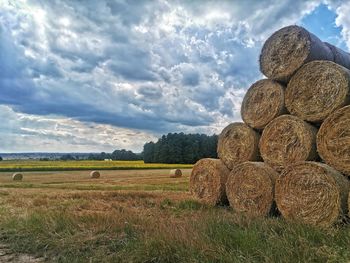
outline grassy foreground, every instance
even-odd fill
[[[190,168],[194,165],[180,164],[146,164],[142,161],[90,161],[86,160],[78,161],[50,161],[28,160],[19,161],[15,160],[6,160],[0,162],[0,171],[4,172],[27,171],[62,171],[85,170],[119,170],[142,169],[161,169],[184,168]]]
[[[72,183],[70,189],[45,188],[44,178],[33,174],[27,175],[27,181],[38,180],[39,188],[21,188],[23,182],[15,183],[16,187],[0,189],[0,243],[8,244],[16,253],[27,253],[45,257],[50,262],[203,262],[350,262],[350,227],[346,226],[328,229],[320,229],[313,227],[288,223],[280,218],[260,219],[248,219],[226,207],[213,208],[202,204],[190,196],[187,191],[189,171],[185,171],[185,177],[172,179],[160,172],[148,170],[136,175],[134,171],[114,171],[115,174],[109,174],[91,184],[111,185],[116,182],[131,187],[129,190],[112,191],[108,190],[81,190]],[[142,185],[154,185],[156,190],[138,190]],[[76,185],[81,184],[80,174],[76,174]],[[168,188],[177,188],[178,183],[182,185],[177,191],[167,191]],[[9,175],[0,173],[0,179]],[[69,177],[69,174],[63,174],[62,177]]]

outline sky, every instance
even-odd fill
[[[259,71],[258,58],[263,43],[273,32],[284,26],[295,24],[303,26],[321,38],[348,51],[350,47],[350,1],[292,0],[203,1],[159,0],[149,1],[131,0],[0,0],[0,152],[110,152],[116,149],[128,149],[140,153],[144,144],[170,132],[217,134],[230,122],[241,121],[240,107],[244,94],[251,84],[264,76]]]

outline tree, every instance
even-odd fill
[[[71,160],[75,160],[75,158],[70,154],[64,154],[66,155],[62,155],[60,158],[60,160],[67,161]]]
[[[0,161],[3,161],[3,159],[0,155]]]
[[[183,163],[192,164],[202,158],[217,158],[217,144],[218,136],[216,135],[209,136],[204,134],[198,134],[170,133],[166,135],[163,135],[156,143],[152,142],[146,143],[144,146],[143,155],[145,163]]]

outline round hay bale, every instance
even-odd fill
[[[237,164],[247,161],[256,161],[260,159],[258,147],[260,136],[261,135],[245,124],[236,122],[229,125],[225,128],[223,130],[219,137],[217,150],[218,156],[230,170]]]
[[[182,171],[179,169],[174,169],[170,170],[169,176],[172,178],[177,178],[182,176]]]
[[[227,203],[227,199],[225,191],[225,186],[227,179],[227,177],[230,171],[224,164],[221,160],[217,159],[206,158],[198,161],[194,166],[191,173],[190,180],[190,190],[191,194],[202,200],[206,203],[210,205],[214,205]]]
[[[347,69],[331,61],[313,61],[300,68],[290,81],[285,92],[285,104],[290,113],[310,122],[321,122],[331,113],[335,110],[346,105],[349,101],[350,71]]]
[[[19,173],[14,173],[12,176],[12,180],[17,181],[21,181],[23,178],[23,174]]]
[[[338,64],[348,69],[350,69],[350,53],[346,52],[339,48],[327,42],[324,42],[330,49],[332,51],[334,59],[333,61]]]
[[[294,73],[305,63],[315,60],[328,60],[333,61],[333,54],[329,47],[314,35],[302,27],[294,25],[282,28],[271,35],[264,44],[260,56],[260,71],[266,76],[271,79],[287,83]]]
[[[347,175],[350,175],[350,106],[346,106],[332,113],[322,124],[317,134],[317,148],[320,156],[325,162],[331,166]]]
[[[275,118],[287,112],[284,106],[284,86],[275,81],[267,79],[263,79],[254,83],[248,90],[243,100],[241,108],[241,112],[242,118],[246,124],[253,128],[258,129],[262,129],[271,121]]]
[[[295,116],[289,115],[282,115],[270,122],[263,131],[259,145],[261,155],[264,161],[277,170],[280,171],[289,164],[295,163],[300,161],[313,160],[317,159],[316,142],[316,137],[317,129],[304,121]]]
[[[95,179],[99,178],[100,176],[100,172],[96,171],[91,171],[90,176],[90,178]]]
[[[342,174],[325,164],[314,162],[301,162],[291,166],[284,170],[276,182],[275,191],[275,199],[279,210],[284,218],[318,226],[329,226],[338,221],[347,211],[347,203],[349,187],[349,182]]]
[[[236,211],[245,213],[250,216],[254,217],[259,216],[267,216],[275,212],[274,199],[274,184],[278,176],[277,172],[266,164],[261,162],[247,162],[236,165],[230,173],[226,185],[226,194],[231,207],[233,207]]]

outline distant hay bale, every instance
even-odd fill
[[[219,137],[217,150],[218,156],[230,170],[237,164],[247,161],[256,161],[260,159],[258,147],[260,136],[261,135],[245,124],[236,122],[229,125],[225,128],[223,130]]]
[[[182,176],[182,171],[179,169],[174,169],[170,170],[169,176],[172,178],[177,178]]]
[[[100,172],[96,171],[92,171],[90,174],[90,176],[92,179],[96,179],[100,177]]]
[[[264,161],[270,165],[278,171],[280,171],[289,164],[295,163],[300,161],[313,160],[317,159],[316,142],[316,137],[317,129],[304,121],[295,116],[289,115],[282,115],[270,122],[263,131],[259,145],[261,155]]]
[[[190,190],[191,194],[202,200],[206,203],[210,205],[214,205],[227,203],[227,199],[225,190],[225,186],[227,179],[227,177],[230,171],[224,164],[221,160],[217,159],[206,158],[198,161],[194,166],[191,173],[190,180]]]
[[[332,112],[337,109],[348,104],[349,100],[350,74],[349,70],[331,61],[313,61],[305,65],[297,71],[288,84],[285,94],[285,104],[290,113],[310,122],[321,122]]]
[[[332,60],[336,63],[346,68],[350,69],[350,53],[346,52],[339,48],[327,42],[324,42],[331,50],[333,54],[334,59]]]
[[[254,83],[248,90],[244,98],[242,103],[241,112],[242,118],[246,124],[253,128],[258,129],[262,129],[271,121],[278,116],[287,112],[284,106],[284,86],[277,82],[272,80],[267,79],[263,79]]]
[[[17,181],[21,181],[23,179],[23,175],[20,173],[14,173],[12,176],[12,180]]]
[[[320,128],[317,135],[317,148],[320,156],[326,163],[345,174],[350,176],[350,106],[346,106],[332,113],[323,123]]]
[[[289,167],[285,170],[276,181],[275,192],[275,197],[278,208],[284,218],[318,226],[329,226],[341,219],[347,213],[347,203],[349,187],[349,181],[340,173],[326,164],[314,162],[301,162]]]
[[[326,60],[333,61],[333,54],[329,47],[314,35],[302,27],[301,27],[295,25],[282,28],[271,35],[264,44],[260,56],[260,69],[263,74],[269,78],[286,83],[287,83],[294,73],[305,63],[315,60]]]
[[[278,175],[276,171],[263,162],[245,162],[234,167],[230,173],[226,185],[226,194],[231,207],[233,207],[236,211],[245,213],[250,216],[254,217],[259,216],[267,216],[275,212],[274,197],[274,185]]]

